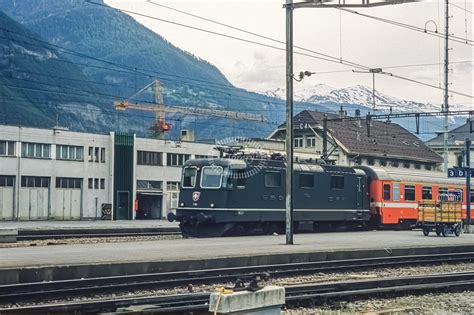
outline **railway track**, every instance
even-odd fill
[[[470,290],[474,287],[474,272],[466,272],[462,273],[453,273],[370,280],[365,280],[338,282],[292,286],[285,287],[286,293],[286,307],[292,307],[306,305],[321,305],[332,300],[356,300],[368,297],[395,296],[438,292]],[[198,293],[182,295],[169,295],[154,297],[140,297],[110,300],[90,301],[59,303],[0,309],[1,314],[12,313],[36,313],[59,312],[102,312],[107,311],[112,312],[129,309],[130,307],[143,306],[142,310],[153,311],[153,313],[194,312],[204,311],[208,309],[209,293]]]
[[[440,254],[435,256],[431,255],[416,255],[328,261],[269,265],[187,271],[145,274],[68,280],[0,285],[0,303],[16,303],[20,302],[35,303],[48,300],[65,299],[69,297],[86,296],[127,291],[151,289],[167,289],[186,286],[190,284],[196,285],[201,284],[211,284],[233,282],[239,278],[243,279],[266,273],[272,278],[292,276],[307,274],[363,270],[386,267],[429,265],[447,263],[474,262],[474,251],[466,253]]]

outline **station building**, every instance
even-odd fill
[[[474,167],[474,121],[467,119],[466,123],[448,132],[448,141],[447,145],[448,151],[448,167],[461,167],[465,164],[463,164],[465,156],[465,140],[470,138],[471,142],[470,163],[471,167]],[[439,132],[436,137],[427,141],[425,144],[440,155],[443,155],[444,149],[444,136],[443,132]]]
[[[327,130],[327,138],[328,158],[338,165],[351,166],[361,165],[413,169],[427,171],[439,171],[443,161],[441,156],[410,132],[399,125],[391,122],[377,121],[370,121],[369,132],[365,120],[362,116],[360,120],[352,120],[328,121]],[[347,117],[346,111],[342,111],[338,114],[329,114],[315,111],[305,110],[294,116],[294,151],[295,157],[301,159],[320,158],[323,153],[323,121],[325,117],[329,119]],[[284,154],[285,150],[286,124],[281,124],[267,139],[255,140],[256,145],[251,142],[249,146],[259,147],[263,152],[280,152]]]
[[[173,141],[141,138],[131,135],[117,133],[103,134],[82,133],[59,129],[42,129],[0,125],[0,220],[77,220],[100,219],[103,214],[102,208],[111,207],[110,219],[157,219],[164,218],[170,210],[177,206],[179,187],[181,176],[181,167],[186,160],[197,157],[214,156],[213,144],[197,143],[190,141]]]

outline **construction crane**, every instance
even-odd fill
[[[126,100],[122,100],[114,102],[114,106],[117,111],[123,111],[127,109],[141,110],[155,113],[155,120],[154,125],[150,128],[154,130],[159,136],[171,130],[172,125],[165,120],[165,113],[179,113],[187,115],[193,115],[212,116],[236,120],[244,120],[260,122],[266,121],[262,114],[256,114],[241,112],[230,111],[196,107],[182,106],[168,106],[164,104],[163,93],[163,89],[160,80],[155,80],[131,96]],[[154,104],[143,104],[133,103],[129,100],[149,88],[151,88],[154,93]]]

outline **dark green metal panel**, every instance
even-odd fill
[[[116,133],[114,139],[114,219],[121,220],[132,219],[133,207],[133,176],[134,166],[133,162],[134,156],[134,137],[135,136],[123,133]]]

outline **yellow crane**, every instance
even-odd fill
[[[164,104],[161,81],[155,80],[127,99],[114,102],[114,106],[116,110],[121,111],[128,109],[132,109],[146,111],[155,113],[155,122],[152,128],[156,133],[161,134],[171,131],[172,125],[165,120],[165,113],[179,113],[187,115],[193,115],[212,116],[237,120],[244,120],[260,122],[265,121],[264,116],[259,114],[221,110],[206,108],[183,106],[168,106]],[[149,88],[153,89],[154,95],[154,104],[139,104],[130,102],[130,99]]]

